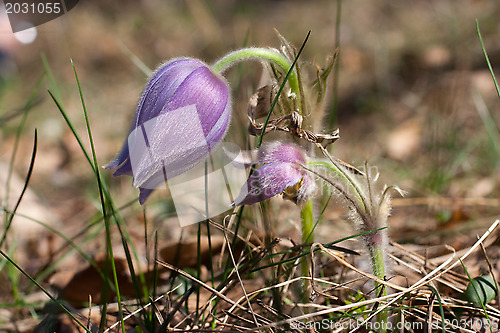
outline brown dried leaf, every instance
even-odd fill
[[[267,116],[271,107],[272,99],[272,90],[270,85],[266,85],[258,89],[252,97],[250,98],[247,110],[248,116],[253,120]]]
[[[61,289],[60,298],[70,302],[76,306],[84,304],[89,302],[89,294],[93,302],[98,304],[103,302],[103,279],[96,268],[89,264],[87,267],[75,273],[70,273],[69,277],[65,278],[69,280]],[[114,260],[117,274],[117,278],[121,296],[127,296],[134,297],[135,295],[126,259],[122,258],[115,258]],[[108,269],[108,280],[114,281],[113,275],[111,271],[111,267],[105,255],[101,255],[95,261],[96,264],[103,273]],[[106,301],[113,299],[115,294],[110,290]],[[62,276],[55,276],[52,282],[57,285],[57,279],[63,279]]]
[[[193,268],[197,266],[198,258],[198,243],[196,239],[185,241],[172,243],[165,246],[158,251],[161,259],[179,268]],[[207,267],[210,267],[211,260],[210,253],[209,241],[208,237],[205,236],[201,238],[200,247],[201,264]],[[221,237],[211,237],[211,251],[213,256],[217,255],[221,250],[224,239]]]

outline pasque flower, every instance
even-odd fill
[[[260,148],[252,162],[250,158],[246,158],[245,164],[263,164],[249,176],[239,195],[234,201],[234,205],[249,205],[263,201],[281,193],[285,199],[289,199],[295,202],[304,202],[313,191],[315,187],[314,180],[311,173],[305,170],[303,166],[307,164],[307,157],[304,151],[300,147],[289,143],[273,142]]]
[[[146,85],[138,105],[128,138],[118,156],[104,168],[115,169],[114,176],[127,175],[133,176],[134,186],[140,189],[139,202],[143,203],[152,191],[168,179],[176,176],[192,168],[207,156],[210,152],[223,138],[229,126],[231,113],[231,101],[229,87],[225,79],[200,60],[188,58],[176,58],[162,65],[152,76]]]

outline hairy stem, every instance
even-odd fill
[[[370,235],[367,237],[371,239],[376,238],[380,240],[372,244],[372,241],[367,241],[368,245],[369,253],[373,271],[374,275],[379,278],[383,280],[386,278],[386,271],[383,244],[381,238],[381,231],[378,231]],[[387,311],[382,311],[376,315],[376,319],[379,324],[379,329],[376,331],[379,333],[384,333],[387,331],[388,313]],[[375,293],[377,297],[382,297],[387,295],[387,292],[385,286],[379,282],[375,281]]]
[[[313,205],[312,200],[308,200],[302,208],[300,213],[302,225],[302,244],[309,244],[314,242],[314,226],[313,209]],[[304,277],[309,276],[309,257],[304,255],[301,265],[301,275]],[[304,303],[307,303],[309,298],[307,292],[309,285],[309,280],[304,279],[303,284],[303,299]]]
[[[251,60],[267,60],[277,65],[286,73],[290,70],[291,64],[285,56],[274,50],[263,48],[245,48],[239,50],[233,51],[217,61],[211,68],[216,72],[221,73],[230,67],[242,61]],[[294,69],[289,77],[289,83],[292,91],[297,94],[297,98],[300,98],[299,84],[297,74]]]
[[[309,36],[309,32],[293,63],[291,63],[285,56],[274,50],[265,48],[246,48],[234,51],[228,54],[214,63],[212,68],[215,72],[220,73],[239,62],[249,60],[266,60],[280,67],[287,74],[288,80],[291,90],[295,95],[299,113],[303,114],[302,94],[298,72],[293,68]],[[302,230],[302,243],[314,243],[314,232],[313,205],[312,200],[308,200],[301,210]],[[306,258],[304,259],[301,266],[301,270],[302,276],[309,276],[309,264]],[[308,288],[308,282],[304,281],[303,295],[306,302],[308,298],[307,292]],[[266,125],[268,120],[267,118]]]

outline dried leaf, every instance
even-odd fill
[[[103,300],[103,278],[94,266],[89,265],[76,273],[71,273],[69,280],[62,288],[60,294],[60,298],[70,302],[76,306],[82,305],[89,302],[89,294],[93,302],[100,304]],[[120,294],[124,296],[135,296],[134,290],[129,272],[129,268],[126,259],[122,258],[114,258],[118,282],[120,289]],[[102,255],[94,261],[96,265],[103,272],[108,271],[108,280],[114,281],[110,263],[107,260],[106,255]],[[113,299],[115,295],[110,289],[106,301]]]
[[[270,85],[266,85],[258,89],[256,93],[250,98],[247,110],[248,116],[253,120],[267,116],[271,107],[272,99],[272,90]]]
[[[197,239],[192,240],[172,243],[165,246],[159,250],[160,258],[178,268],[193,268],[197,266],[198,260],[198,243]],[[210,253],[214,256],[221,252],[220,251],[224,241],[222,237],[211,237],[211,252],[210,249],[208,237],[205,236],[201,238],[200,247],[201,264],[207,267],[211,267],[212,258],[210,257]]]

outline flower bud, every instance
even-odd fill
[[[233,205],[249,205],[263,201],[281,193],[285,199],[289,199],[297,203],[302,203],[311,195],[314,190],[315,186],[314,180],[311,174],[302,167],[307,164],[307,158],[305,152],[299,147],[293,144],[275,142],[262,147],[258,152],[256,161],[244,164],[261,164],[263,165],[251,174],[238,197],[235,199]]]
[[[200,60],[188,58],[177,58],[163,65],[152,75],[145,88],[139,102],[129,136],[118,156],[104,168],[116,170],[112,176],[129,175],[133,176],[133,184],[140,189],[139,201],[142,204],[153,190],[170,178],[174,177],[194,167],[209,154],[212,149],[222,140],[229,126],[231,113],[231,101],[229,87],[226,81]]]

